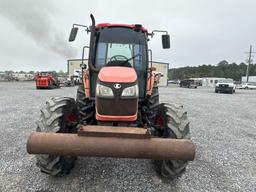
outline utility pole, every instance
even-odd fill
[[[252,59],[250,58],[252,58],[252,54],[255,53],[256,53],[256,52],[252,52],[252,45],[250,45],[250,51],[245,53],[249,53],[249,57],[248,62],[246,73],[246,83],[248,83],[249,77],[249,67],[251,63]]]

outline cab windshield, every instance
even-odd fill
[[[110,28],[107,28],[99,30],[96,35],[97,46],[96,50],[95,67],[99,69],[103,66],[107,65],[109,62],[122,61],[127,61],[131,66],[138,70],[146,67],[146,48],[145,41],[146,43],[145,35],[141,32],[137,32],[129,28],[119,27],[114,27]]]

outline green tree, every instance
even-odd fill
[[[242,76],[246,75],[246,71],[247,65],[244,63],[240,63],[239,65],[235,63],[234,62],[229,64],[226,60],[222,60],[224,61],[220,61],[217,65],[207,65],[205,64],[194,67],[188,67],[190,66],[185,67],[169,69],[168,74],[168,78],[171,79],[183,79],[188,78],[213,77],[218,77],[231,78],[235,80],[236,81],[240,81]],[[251,64],[250,67],[249,75],[254,76],[256,75],[256,64]]]

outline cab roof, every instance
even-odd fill
[[[113,27],[124,27],[128,28],[135,29],[135,24],[118,24],[104,23],[99,23],[101,24],[97,24],[96,27],[97,28]],[[148,30],[142,26],[141,31],[145,33],[148,33]]]

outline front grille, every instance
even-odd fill
[[[137,98],[131,99],[122,99],[118,98],[108,99],[96,97],[96,104],[98,113],[102,115],[119,116],[126,116],[135,115],[137,111],[138,107],[138,100]]]

